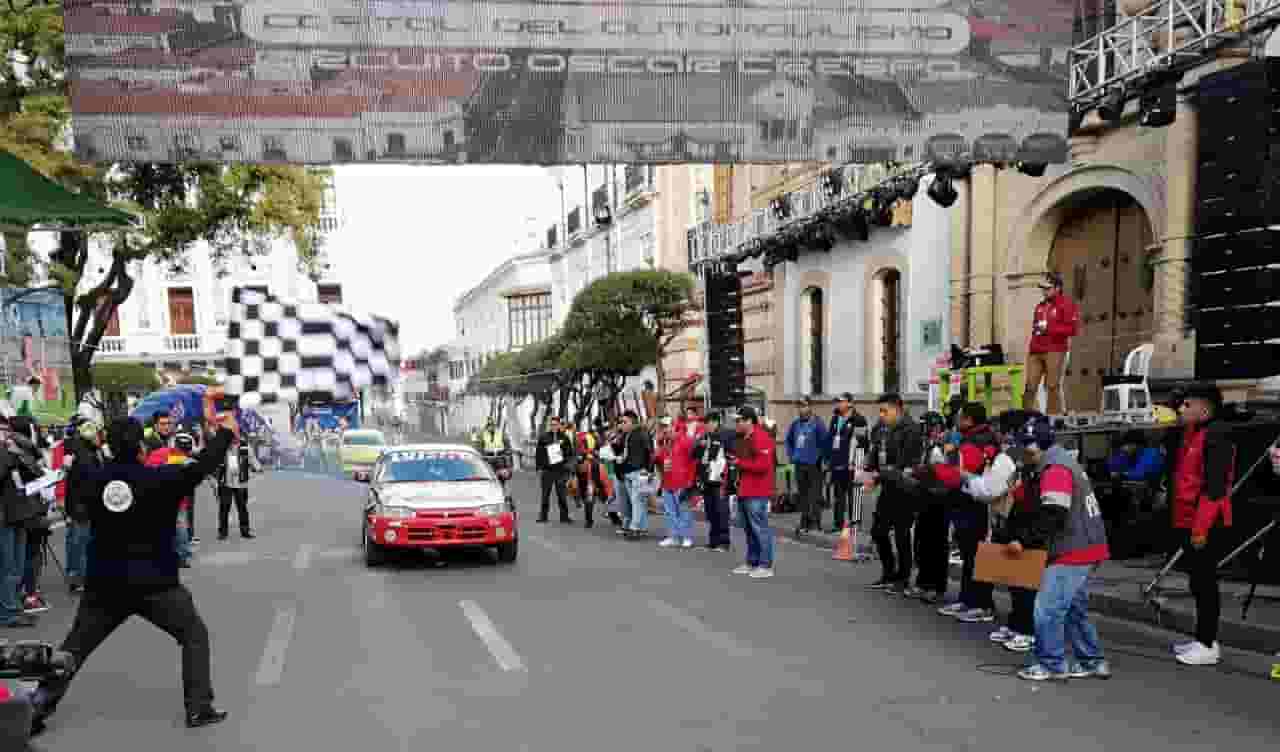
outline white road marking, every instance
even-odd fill
[[[197,559],[198,566],[217,566],[241,564],[247,564],[262,558],[260,554],[250,551],[223,551],[214,553],[200,555]]]
[[[293,566],[296,571],[300,572],[304,571],[309,567],[314,547],[312,544],[302,544],[299,549],[294,559]]]
[[[463,600],[459,604],[476,634],[484,643],[499,666],[505,671],[524,671],[525,667],[519,655],[510,644],[500,633],[480,606],[473,601]]]
[[[530,536],[526,535],[525,538],[538,545],[555,554],[566,561],[572,561],[576,560],[576,554],[560,545],[544,538]]]
[[[678,627],[696,638],[724,651],[737,658],[748,658],[752,656],[752,650],[741,643],[733,636],[715,631],[695,616],[672,605],[657,599],[649,599],[649,605],[655,612],[671,621]]]
[[[256,676],[256,685],[261,686],[277,686],[282,679],[287,651],[293,635],[296,618],[296,606],[277,608],[274,620]]]
[[[358,546],[351,546],[349,547],[340,547],[332,548],[316,551],[311,555],[313,559],[329,560],[330,559],[344,559],[353,558],[362,551]]]

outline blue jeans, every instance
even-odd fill
[[[179,522],[175,530],[175,551],[180,561],[186,562],[190,560],[192,556],[191,537],[191,530],[187,525],[185,510],[179,513]]]
[[[1049,671],[1060,673],[1066,670],[1066,648],[1069,641],[1076,661],[1086,668],[1091,668],[1104,659],[1097,632],[1088,617],[1089,579],[1097,565],[1052,565],[1046,568],[1034,605],[1035,645],[1035,659]]]
[[[669,490],[663,491],[664,512],[668,522],[668,533],[671,537],[679,539],[692,539],[693,531],[693,524],[692,515],[689,505],[689,489],[674,491]]]
[[[83,579],[87,574],[87,553],[91,532],[88,522],[80,523],[69,520],[65,532],[65,554],[66,562],[65,567],[67,577],[71,579]]]
[[[632,472],[626,476],[625,481],[626,495],[629,501],[631,513],[629,529],[642,532],[648,530],[648,500],[642,490],[647,489],[649,482],[644,473],[638,472]]]
[[[23,606],[18,594],[26,566],[27,552],[27,538],[25,529],[8,526],[0,526],[0,625],[8,625],[14,623],[23,612]]]
[[[774,561],[774,533],[768,521],[769,499],[762,497],[738,499],[739,518],[746,535],[747,544],[746,565],[753,567],[772,568]]]

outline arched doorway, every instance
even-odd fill
[[[1134,348],[1154,339],[1154,276],[1147,249],[1152,245],[1151,225],[1142,207],[1127,193],[1108,189],[1093,193],[1064,212],[1049,255],[1048,268],[1063,275],[1066,293],[1076,301],[1080,311],[1080,334],[1072,341],[1070,360],[1062,389],[1068,410],[1075,412],[1100,412],[1103,377],[1109,372],[1120,373],[1127,354]]]
[[[801,392],[814,395],[825,394],[825,313],[823,292],[821,288],[814,287],[806,290],[801,297],[801,328],[799,361],[801,378],[800,383]]]

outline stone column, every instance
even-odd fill
[[[964,347],[968,346],[971,309],[970,300],[970,225],[972,221],[970,201],[970,183],[966,181],[954,181],[958,195],[957,202],[947,211],[951,225],[949,342]],[[921,189],[918,200],[930,201]]]
[[[1190,103],[1178,101],[1176,121],[1167,128],[1165,153],[1167,216],[1164,228],[1155,228],[1157,232],[1163,230],[1164,238],[1157,238],[1153,261],[1155,267],[1154,318],[1156,351],[1153,360],[1153,376],[1187,378],[1194,374],[1194,335],[1186,336],[1185,331],[1191,272],[1190,260],[1193,251],[1196,214],[1198,144],[1197,139],[1197,112]]]
[[[970,196],[969,287],[969,318],[970,322],[969,343],[975,347],[991,343],[995,334],[995,219],[998,211],[996,191],[997,170],[993,164],[975,165],[972,171]]]

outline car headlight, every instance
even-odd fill
[[[415,510],[411,508],[405,507],[381,505],[376,505],[374,512],[375,516],[384,517],[394,519],[406,519],[415,517]]]
[[[475,511],[475,515],[481,517],[495,517],[500,515],[507,511],[505,504],[500,503],[496,504],[491,504],[479,507]]]

